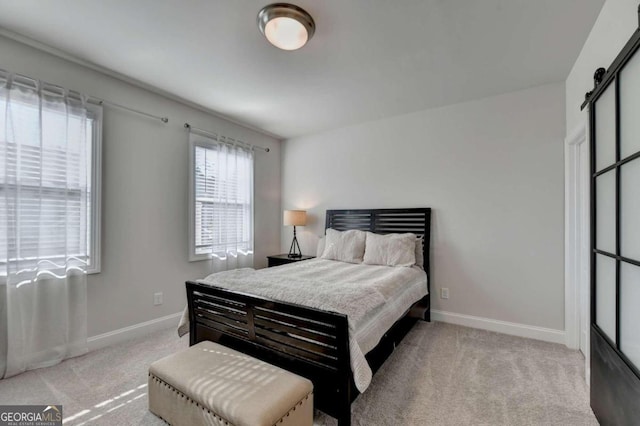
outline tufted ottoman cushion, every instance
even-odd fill
[[[203,341],[185,350],[154,362],[149,369],[149,410],[170,424],[175,425],[272,426],[304,426],[313,424],[313,385],[309,380],[215,343]]]

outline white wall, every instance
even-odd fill
[[[183,126],[185,122],[226,135],[270,148],[270,153],[256,152],[255,175],[255,262],[257,267],[265,267],[266,255],[278,252],[280,241],[280,142],[271,138],[119,80],[5,38],[0,37],[0,68],[19,73],[162,116],[168,116],[170,120],[168,125],[129,113],[105,107],[103,133],[102,272],[88,277],[88,334],[93,336],[178,312],[186,305],[184,280],[202,277],[208,272],[208,262],[188,262],[187,231],[188,163],[188,136]],[[164,305],[153,306],[153,292],[164,292]]]
[[[282,159],[283,207],[308,209],[311,224],[298,232],[303,253],[314,253],[318,235],[323,233],[326,208],[347,208],[432,207],[432,294],[438,294],[441,287],[450,288],[450,300],[433,298],[433,309],[559,330],[564,330],[563,232],[563,185],[564,85],[554,84],[437,109],[428,110],[290,140],[283,143]],[[287,251],[292,237],[291,228],[282,228],[282,250]]]
[[[593,75],[596,69],[600,67],[608,68],[634,32],[638,27],[638,0],[607,0],[604,5],[566,81],[566,131],[569,135],[575,128],[586,120],[586,111],[580,112],[580,106],[584,101],[585,93],[593,89]]]

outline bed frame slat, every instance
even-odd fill
[[[294,357],[302,361],[310,363],[315,367],[322,367],[326,369],[331,370],[337,373],[340,370],[330,363],[327,363],[328,359],[307,351],[302,350],[270,339],[264,338],[260,336],[256,336],[256,342],[262,344],[264,346]]]
[[[198,315],[198,323],[207,327],[223,333],[238,337],[245,338],[248,334],[247,330],[242,329],[228,326],[224,324],[209,319]]]
[[[264,338],[288,345],[290,347],[310,353],[318,359],[323,359],[326,363],[329,360],[336,362],[337,358],[337,351],[335,347],[328,347],[319,345],[311,342],[298,339],[290,335],[277,333],[269,330],[258,327],[256,330],[256,334]]]
[[[212,303],[225,306],[225,307],[236,310],[246,312],[246,304],[236,301],[232,300],[228,300],[220,297],[217,297],[204,293],[197,294],[203,302],[208,303]]]
[[[292,334],[296,335],[334,347],[336,344],[336,340],[335,336],[326,335],[317,333],[310,330],[291,326],[281,322],[271,321],[254,316],[254,323],[258,326],[266,329],[277,330],[282,330]]]
[[[202,318],[219,323],[232,327],[248,331],[247,323],[245,319],[245,321],[237,321],[218,314],[212,311],[203,309],[196,307],[196,314]]]
[[[404,223],[394,222],[396,223],[386,222],[379,222],[376,226],[377,233],[384,233],[384,229],[390,228],[411,229],[415,233],[422,232],[423,228],[422,226],[416,224]]]
[[[332,227],[333,229],[338,230],[347,231],[351,230],[355,230],[368,231],[369,229],[368,225],[344,225],[340,223],[334,223]]]
[[[198,300],[195,306],[198,310],[209,312],[216,315],[224,317],[231,320],[247,323],[246,311],[240,311],[230,310],[225,308],[220,305],[214,305],[202,300]]]
[[[272,310],[259,307],[256,307],[255,312],[256,316],[274,320],[289,324],[306,329],[318,332],[332,336],[336,336],[336,327],[328,323],[310,320],[310,319],[300,316],[288,315],[276,312]]]

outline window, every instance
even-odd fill
[[[189,257],[191,261],[207,259],[214,257],[223,258],[231,256],[253,255],[253,151],[240,146],[227,143],[225,139],[221,137],[215,139],[191,133],[190,138],[191,163],[190,180],[190,250]]]
[[[48,108],[46,97],[31,96],[28,100],[14,100],[0,94],[0,182],[0,268],[5,274],[7,262],[16,261],[22,266],[38,263],[38,268],[53,269],[71,255],[87,263],[87,273],[96,273],[100,271],[100,166],[102,107],[87,104],[86,118],[84,112],[75,114],[72,107]],[[8,256],[16,254],[16,259]]]

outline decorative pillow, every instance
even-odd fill
[[[316,257],[320,258],[324,252],[326,239],[325,236],[321,236],[317,244]]]
[[[374,265],[397,266],[413,266],[416,262],[416,258],[415,254],[416,248],[416,238],[415,234],[391,234],[383,235],[366,232],[366,248],[364,256],[363,263]]]
[[[416,236],[415,245],[415,265],[421,268],[424,269],[424,256],[423,241],[423,237]]]
[[[364,231],[354,230],[350,230],[342,232],[332,229],[326,229],[325,247],[321,257],[322,259],[336,260],[351,263],[362,263],[365,249],[365,245],[366,235]]]

